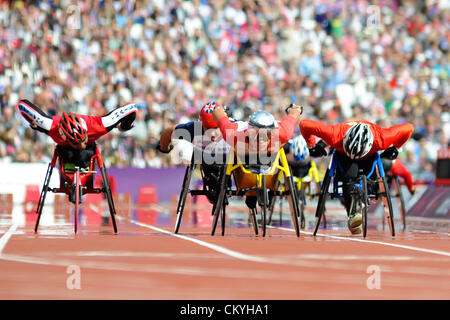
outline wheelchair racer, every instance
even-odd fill
[[[402,162],[398,159],[391,160],[383,158],[382,161],[384,169],[386,174],[389,174],[395,177],[400,177],[405,183],[407,187],[410,194],[414,195],[416,191],[414,184],[413,178],[411,173]]]
[[[172,139],[183,139],[193,144],[195,153],[194,156],[194,161],[200,165],[203,172],[203,183],[210,191],[207,195],[208,200],[213,204],[217,195],[217,186],[219,185],[220,173],[226,163],[226,157],[231,147],[222,139],[222,135],[217,123],[213,120],[212,113],[215,107],[221,106],[221,104],[215,101],[211,101],[202,106],[198,120],[164,128],[161,134],[160,140],[156,148],[159,152],[168,153],[173,149]],[[230,121],[235,124],[239,131],[247,128],[247,123],[242,121],[236,121],[232,119]]]
[[[136,104],[129,104],[115,109],[103,116],[78,115],[71,112],[65,112],[61,115],[50,116],[44,112],[37,106],[25,99],[21,99],[17,105],[19,113],[29,124],[32,129],[45,133],[52,138],[57,145],[57,150],[63,161],[65,170],[74,170],[75,166],[82,168],[89,168],[91,159],[96,151],[96,146],[95,141],[113,129],[118,128],[121,132],[130,130],[133,126],[134,121],[136,117],[137,109]],[[70,201],[75,201],[71,198],[69,194]]]
[[[303,109],[301,106],[292,104],[284,111],[288,114],[280,121],[275,121],[273,115],[266,111],[262,110],[255,111],[249,118],[248,127],[241,131],[237,124],[229,120],[223,107],[219,106],[214,107],[213,118],[217,124],[226,142],[234,148],[238,155],[244,155],[246,159],[245,163],[255,164],[270,158],[278,153],[279,150],[287,143],[294,133],[294,131],[300,120]],[[253,210],[256,206],[256,196],[246,196],[246,203],[247,207]],[[251,162],[256,158],[256,163]]]
[[[306,142],[302,135],[299,135],[289,140],[289,142],[284,145],[284,149],[286,154],[286,157],[291,168],[292,175],[301,179],[307,176],[310,168],[311,168],[311,159],[308,147]]]
[[[411,136],[414,130],[413,124],[405,123],[387,128],[383,128],[377,125],[367,121],[349,121],[333,125],[329,125],[315,120],[305,119],[300,122],[300,130],[306,141],[309,147],[310,155],[314,157],[319,157],[328,155],[325,146],[329,145],[335,149],[337,153],[338,159],[342,166],[344,172],[336,171],[337,178],[345,182],[357,178],[360,168],[365,175],[370,172],[373,162],[373,155],[379,151],[384,150],[380,156],[391,160],[396,158],[398,154],[398,150]],[[350,212],[351,201],[350,192],[351,186],[344,183],[343,189],[344,201],[348,216],[348,227],[352,234],[358,234],[362,232],[362,213]],[[316,137],[323,139],[316,144]]]

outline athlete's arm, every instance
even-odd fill
[[[223,139],[230,145],[234,147],[238,140],[245,142],[245,133],[242,131],[238,131],[239,127],[238,123],[230,121],[223,107],[216,107],[213,111],[213,119],[218,125],[222,134]]]
[[[403,146],[403,145],[411,136],[414,131],[413,125],[409,123],[403,123],[405,124],[396,125],[389,128],[382,128],[380,127],[376,128],[380,131],[381,137],[380,146],[380,150],[386,149],[392,145],[398,149]]]
[[[407,186],[410,193],[414,193],[414,187],[413,178],[411,172],[407,169],[405,165],[397,159],[393,162],[391,171],[392,175],[397,176],[403,178]]]
[[[173,148],[171,144],[172,139],[181,139],[186,140],[192,143],[196,130],[198,130],[197,134],[202,134],[202,129],[201,125],[199,121],[194,121],[186,123],[180,124],[175,126],[171,126],[166,128],[162,131],[159,143],[158,149],[163,152],[166,153],[170,152]]]
[[[161,150],[163,152],[167,152],[167,153],[171,151],[171,140],[172,134],[175,129],[174,125],[169,127],[162,130],[164,131],[162,131],[159,143],[159,150]]]
[[[18,104],[18,108],[19,112],[25,120],[29,123],[31,128],[35,130],[49,134],[53,122],[53,118],[45,113],[38,107],[26,99],[21,99]]]
[[[288,116],[283,117],[283,119],[278,123],[279,127],[279,140],[281,145],[285,144],[291,139],[294,134],[295,129],[299,122],[300,118],[300,111],[296,109],[291,109]]]
[[[136,104],[132,103],[113,110],[107,114],[102,117],[102,123],[109,133],[113,128],[117,127],[121,131],[125,131],[130,130],[133,126],[134,121],[136,117],[137,111]]]
[[[300,131],[302,135],[305,139],[309,147],[314,147],[316,143],[315,137],[319,137],[328,145],[334,146],[333,143],[334,127],[323,123],[322,122],[308,119],[300,120]]]

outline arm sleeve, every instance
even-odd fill
[[[230,145],[234,147],[236,145],[237,141],[245,141],[245,135],[246,135],[245,131],[238,131],[238,124],[234,122],[234,123],[230,121],[228,117],[224,116],[224,117],[220,118],[217,122],[221,132],[224,140]]]
[[[403,145],[411,136],[414,131],[414,126],[408,123],[403,123],[405,124],[396,125],[389,128],[384,128],[378,127],[381,132],[381,144],[380,149],[383,150],[393,145],[394,147],[398,149],[403,146]]]
[[[31,127],[32,129],[49,134],[51,128],[53,123],[53,117],[49,116],[38,107],[29,101],[25,99],[19,101],[18,108],[19,112],[24,119],[30,124],[34,122],[37,127]]]
[[[128,130],[132,128],[134,121],[136,117],[137,109],[136,104],[129,104],[122,107],[116,109],[103,116],[102,117],[102,122],[104,126],[108,132],[120,124],[121,130]]]
[[[318,137],[325,141],[329,145],[333,146],[333,137],[334,127],[330,126],[318,121],[307,119],[300,121],[300,130],[302,135],[305,139],[309,147],[314,147],[316,143],[316,139],[313,137]]]
[[[172,139],[181,139],[186,140],[192,143],[195,135],[195,134],[197,130],[200,136],[202,134],[202,130],[201,123],[198,121],[193,121],[186,123],[182,124],[178,124],[172,134]]]
[[[407,169],[405,165],[397,159],[396,159],[393,164],[392,166],[391,173],[395,176],[401,177],[405,182],[407,186],[410,191],[414,189],[413,178],[411,172]]]
[[[283,145],[287,143],[292,137],[294,133],[297,122],[296,118],[292,116],[285,116],[279,123],[279,138],[281,145]]]

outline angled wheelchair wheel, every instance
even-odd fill
[[[401,190],[401,184],[400,186],[399,177],[395,176],[392,184],[394,188],[395,195],[398,199],[398,205],[401,216],[402,223],[403,225],[403,230],[406,230],[406,217],[405,202],[403,194]]]
[[[321,196],[320,195],[322,184],[322,182],[315,182],[314,180],[310,182],[313,183],[314,183],[314,194],[312,190],[311,191],[311,195],[313,198]],[[326,206],[325,204],[323,211],[321,219],[323,226],[323,228],[327,228],[326,210]]]
[[[75,203],[74,222],[74,229],[75,235],[77,232],[78,220],[79,208],[80,196],[81,196],[80,192],[81,186],[79,172],[80,171],[76,171],[74,175],[75,185]]]
[[[43,207],[44,206],[47,193],[49,190],[49,186],[51,175],[52,175],[53,167],[49,164],[46,175],[44,180],[44,184],[40,194],[40,196],[36,212],[37,216],[38,214],[34,230],[36,234],[38,229]]]
[[[387,217],[389,228],[390,226],[391,235],[395,237],[395,232],[394,219],[392,202],[388,184],[385,177],[384,179],[383,177],[383,184],[384,190],[383,195],[385,200],[384,204],[387,205],[387,210],[388,208],[389,213]]]
[[[269,203],[268,210],[268,222],[267,220],[268,225],[271,225],[272,223],[272,219],[274,208],[275,208],[276,200],[279,197],[276,195],[274,195]],[[278,192],[280,188],[280,181],[277,181],[275,190]],[[280,196],[280,201],[282,201],[282,199]],[[280,214],[281,216],[281,211]]]
[[[230,179],[230,176],[226,175],[226,166],[225,166],[221,174],[220,181],[220,186],[219,190],[220,190],[216,200],[217,200],[213,207],[213,219],[212,226],[211,235],[214,235],[217,225],[218,219],[222,209],[225,202],[225,196],[228,179]],[[225,221],[222,221],[222,224],[225,224]]]
[[[291,175],[287,180],[285,176],[286,186],[286,191],[289,196],[289,203],[291,212],[291,216],[295,232],[298,238],[300,235],[299,218],[300,214],[299,212],[297,194],[295,191],[296,186],[293,183],[293,179]]]
[[[361,200],[361,203],[362,225],[363,237],[366,237],[367,233],[367,228],[368,222],[367,218],[368,204],[368,193],[367,182],[367,178],[364,174],[362,177],[362,192],[360,202]]]
[[[325,209],[325,204],[329,186],[331,181],[331,177],[329,175],[330,169],[327,169],[322,183],[321,190],[319,197],[316,211],[315,216],[316,221],[314,230],[313,235],[315,236],[317,232],[320,225],[321,219],[324,213]]]
[[[178,202],[177,207],[176,217],[176,221],[174,233],[178,233],[182,219],[182,217],[186,201],[187,196],[189,192],[190,183],[194,166],[193,161],[191,161],[191,163],[186,169],[181,192]]]
[[[224,201],[222,202],[221,215],[221,233],[223,237],[225,235],[226,219],[226,198],[227,196],[225,192]]]
[[[117,225],[115,217],[116,213],[114,202],[111,190],[111,188],[107,174],[105,166],[102,166],[100,169],[102,176],[104,189],[104,193],[106,197],[107,202],[110,213],[111,219],[113,226],[114,233],[117,233]]]
[[[256,213],[256,208],[252,208],[254,209],[249,209],[253,227],[254,229],[255,235],[258,235],[258,225],[256,216],[257,212]]]
[[[305,211],[306,197],[305,189],[305,185],[302,181],[300,182],[301,186],[299,191],[296,187],[297,195],[299,209],[300,219],[300,225],[301,229],[304,229],[306,224],[304,212]]]
[[[259,189],[257,193],[259,198],[257,201],[260,205],[261,209],[261,222],[262,236],[265,237],[266,233],[266,226],[267,228],[266,221],[266,211],[268,204],[268,195],[266,183],[266,179],[265,175],[262,175],[262,185]]]

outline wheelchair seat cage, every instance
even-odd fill
[[[48,191],[55,193],[62,193],[68,195],[70,200],[75,205],[74,222],[74,232],[77,233],[79,205],[82,200],[82,195],[90,193],[104,193],[107,200],[113,226],[114,233],[118,233],[115,218],[116,213],[108,177],[106,172],[106,168],[103,163],[100,152],[97,146],[95,148],[95,154],[91,157],[89,169],[79,167],[72,165],[67,167],[57,149],[55,149],[51,162],[49,163],[42,190],[41,191],[36,213],[38,215],[34,231],[38,231],[39,224],[46,197]],[[49,185],[53,170],[58,165],[59,173],[59,187],[51,188]],[[102,175],[103,185],[101,188],[94,188],[94,174],[97,172],[94,170],[96,165],[98,166]]]
[[[351,199],[350,212],[353,210],[361,210],[362,216],[362,220],[363,236],[366,237],[367,233],[367,210],[370,203],[370,199],[382,199],[386,210],[383,219],[388,221],[392,236],[395,236],[395,231],[393,217],[393,212],[391,198],[389,192],[389,188],[380,156],[377,152],[373,156],[373,161],[370,172],[366,175],[359,168],[358,176],[354,179],[348,179],[348,181],[344,181],[335,176],[338,170],[342,175],[345,172],[340,161],[337,156],[336,150],[333,150],[332,156],[323,181],[316,212],[316,222],[315,229],[313,234],[316,235],[324,209],[328,192],[331,199],[344,198],[343,190],[344,186],[348,186]],[[332,193],[329,193],[329,186],[332,179],[333,181]]]

